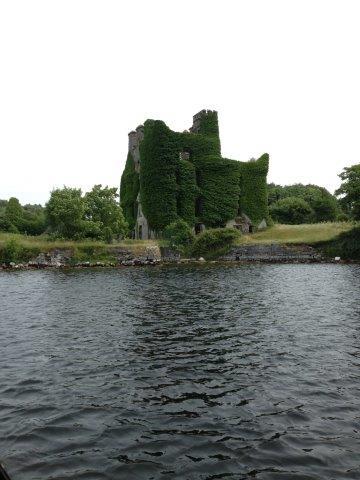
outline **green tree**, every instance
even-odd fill
[[[356,220],[360,220],[360,164],[356,164],[352,166],[344,168],[343,172],[338,175],[342,181],[340,188],[336,191],[336,195],[340,197],[340,202],[344,209],[352,218]]]
[[[5,208],[5,219],[8,224],[12,227],[11,230],[14,231],[18,230],[22,223],[24,214],[23,209],[18,199],[14,197],[11,197],[8,202]]]
[[[81,189],[65,187],[61,189],[56,189],[51,192],[50,198],[46,205],[45,210],[47,222],[51,230],[54,234],[65,238],[74,239],[84,237],[86,229],[84,224],[85,204],[82,194]]]
[[[268,184],[268,194],[269,206],[270,206],[282,199],[292,197],[300,198],[306,201],[313,211],[312,216],[306,218],[306,222],[313,222],[332,221],[336,219],[340,212],[339,206],[336,198],[329,191],[322,187],[315,185],[308,185],[298,184],[283,186],[272,184]]]
[[[107,186],[103,188],[102,185],[95,185],[90,192],[86,193],[84,198],[85,204],[85,216],[87,220],[96,224],[99,226],[100,234],[101,238],[107,241],[110,241],[111,237],[123,237],[127,234],[128,226],[125,221],[123,213],[117,199],[118,197],[117,188],[111,188]]]
[[[45,209],[41,205],[31,204],[27,204],[23,206],[23,211],[24,213],[22,223],[19,229],[21,233],[25,233],[29,235],[38,235],[43,234],[46,228]]]
[[[308,223],[311,218],[313,214],[313,211],[309,204],[303,199],[298,197],[288,197],[279,200],[275,203],[270,206],[270,213],[273,219],[280,223],[289,224],[297,224]]]

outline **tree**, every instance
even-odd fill
[[[99,225],[100,235],[105,241],[110,241],[112,237],[121,237],[125,236],[128,230],[128,226],[124,218],[122,210],[117,200],[118,196],[117,192],[117,188],[102,187],[102,185],[95,185],[90,192],[86,193],[84,198],[85,204],[85,216],[87,220]]]
[[[50,198],[46,205],[45,210],[47,222],[52,232],[61,237],[72,239],[80,238],[85,236],[84,216],[85,210],[85,203],[80,189],[65,187],[61,189],[56,189],[51,192]]]
[[[279,200],[275,203],[270,206],[270,213],[273,219],[280,223],[289,224],[297,224],[308,223],[311,218],[313,214],[313,210],[307,202],[301,198],[295,197],[288,197]]]
[[[22,222],[23,218],[23,209],[18,199],[12,196],[7,203],[5,210],[5,221],[11,226],[10,230],[14,231],[18,230]]]
[[[23,206],[23,214],[24,212],[22,223],[19,229],[21,233],[25,233],[31,235],[38,235],[43,234],[46,228],[45,209],[41,205],[31,204],[27,204]]]
[[[308,184],[310,185],[297,184],[285,186],[276,185],[272,183],[268,185],[268,192],[269,206],[284,198],[295,197],[305,200],[312,209],[312,216],[307,218],[306,222],[313,222],[332,221],[336,219],[340,212],[339,206],[337,200],[329,191],[322,187],[315,185]]]
[[[336,195],[340,197],[340,202],[343,207],[348,214],[355,220],[360,220],[360,164],[356,164],[349,167],[345,167],[342,173],[339,174],[339,176],[343,182],[340,187],[335,193]]]

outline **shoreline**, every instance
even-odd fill
[[[119,263],[109,262],[84,262],[72,264],[36,264],[32,262],[28,263],[23,263],[4,265],[0,265],[0,272],[47,270],[73,270],[96,269],[125,269],[131,267],[147,267],[178,266],[201,265],[236,265],[240,266],[245,265],[268,265],[273,264],[281,265],[330,264],[352,265],[356,264],[360,265],[360,261],[352,259],[342,259],[336,260],[332,258],[326,258],[322,257],[321,259],[294,259],[286,258],[282,259],[276,258],[228,260],[220,259],[215,260],[183,259],[175,261],[169,261],[163,260],[153,261],[149,260],[147,261],[137,260]]]

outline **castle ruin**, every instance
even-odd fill
[[[129,133],[129,147],[127,160],[121,180],[120,199],[125,217],[136,239],[150,239],[159,237],[165,226],[180,218],[185,220],[198,233],[206,228],[231,227],[246,232],[265,227],[268,218],[267,189],[268,155],[264,154],[258,159],[244,162],[223,158],[221,152],[217,111],[203,110],[193,116],[193,124],[187,132],[173,132],[162,121],[148,120]]]

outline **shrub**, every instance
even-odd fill
[[[192,230],[189,226],[185,221],[180,219],[168,225],[165,229],[163,233],[164,238],[169,242],[169,247],[177,249],[175,250],[183,251],[187,248],[192,244],[194,240],[194,236]]]
[[[360,226],[356,226],[356,227],[349,231],[341,233],[336,239],[319,245],[321,250],[328,256],[331,257],[339,256],[342,258],[352,260],[360,260]]]
[[[109,244],[112,243],[113,238],[113,234],[112,230],[109,226],[105,226],[103,230],[103,238],[105,242]]]
[[[273,219],[280,223],[289,224],[300,224],[309,222],[313,213],[313,211],[308,203],[304,200],[300,198],[296,197],[287,197],[279,200],[270,207],[270,213]]]
[[[350,220],[349,216],[348,215],[344,213],[341,213],[337,215],[336,221],[341,222],[346,222]]]
[[[208,256],[208,255],[213,256],[219,254],[225,253],[234,242],[235,240],[239,238],[240,234],[239,230],[228,228],[222,228],[218,229],[210,229],[206,230],[198,235],[195,239],[191,252],[193,256],[199,256],[203,255]]]
[[[21,245],[18,243],[16,239],[9,239],[11,240],[7,241],[1,253],[1,261],[4,263],[9,264],[13,261],[15,263],[19,261],[21,257],[22,249]]]

